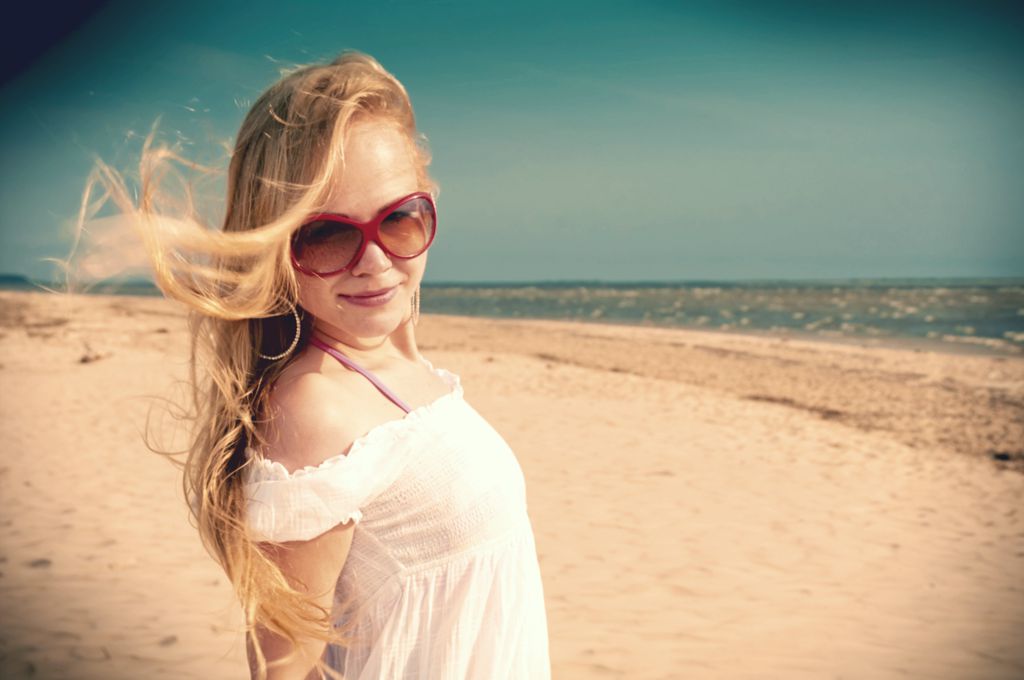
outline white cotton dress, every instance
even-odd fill
[[[357,603],[335,623],[354,623],[352,645],[328,647],[325,659],[348,680],[407,679],[425,680],[500,679],[544,680],[551,677],[544,596],[533,532],[528,517],[523,473],[514,454],[505,441],[465,399],[459,376],[423,360],[451,389],[436,401],[374,428],[356,440],[347,453],[292,473],[250,450],[251,464],[246,467],[247,519],[256,540],[294,541],[310,539],[343,522],[356,521],[352,544],[337,585],[336,600]]]

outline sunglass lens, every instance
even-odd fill
[[[327,220],[318,220],[302,226],[294,245],[296,259],[304,268],[317,273],[326,273],[338,270],[348,266],[359,250],[362,240],[362,233],[354,226]]]
[[[388,215],[380,225],[380,238],[386,248],[399,257],[414,257],[424,252],[430,244],[434,234],[436,219],[433,209],[429,201],[423,198],[414,198],[402,204]]]

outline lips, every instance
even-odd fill
[[[374,297],[391,291],[394,287],[378,289],[377,290],[348,294],[344,294],[344,297],[354,297],[358,298],[367,297]]]

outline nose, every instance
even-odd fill
[[[366,246],[364,251],[351,270],[352,275],[375,274],[385,271],[393,266],[390,258],[387,254],[376,241],[370,241]]]

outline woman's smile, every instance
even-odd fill
[[[338,297],[342,299],[346,302],[360,306],[369,307],[382,306],[394,298],[398,289],[398,285],[390,288],[367,295],[339,295]]]

